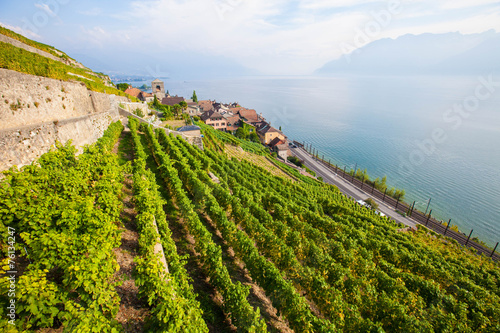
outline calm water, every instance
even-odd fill
[[[199,99],[213,99],[224,102],[238,101],[242,106],[255,109],[276,127],[280,126],[290,138],[311,144],[333,162],[342,167],[366,169],[372,178],[388,176],[388,185],[407,190],[406,201],[417,200],[416,207],[425,212],[428,200],[432,198],[430,206],[435,216],[446,221],[450,218],[465,234],[474,228],[474,234],[493,246],[500,238],[500,86],[483,86],[478,77],[377,77],[343,76],[335,78],[298,77],[288,78],[252,78],[204,81],[181,81],[165,80],[165,87],[172,94],[190,98],[194,88]],[[500,82],[500,76],[493,76],[493,82]]]

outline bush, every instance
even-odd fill
[[[286,158],[288,159],[287,160],[292,163],[299,167],[303,167],[304,163],[304,162],[305,161],[301,160],[295,156],[290,156]]]
[[[364,200],[365,202],[371,209],[376,210],[379,208],[377,203],[372,198],[368,198]]]
[[[136,108],[134,112],[133,113],[139,117],[143,118],[144,117],[144,113],[143,112],[140,108]]]
[[[307,172],[313,176],[315,177],[316,175],[316,173],[308,168],[306,167],[304,167],[306,171]]]

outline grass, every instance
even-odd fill
[[[54,56],[65,60],[70,59],[74,60],[63,52],[58,50],[51,46],[31,40],[4,27],[0,26],[0,33],[8,37],[12,38],[21,42],[25,44],[54,55]]]
[[[88,73],[88,71],[80,68],[73,67],[28,51],[18,48],[7,43],[0,42],[0,68],[8,69],[27,74],[39,76],[66,81],[79,81],[84,83],[88,89],[93,91],[127,97],[135,101],[139,101],[136,98],[128,95],[118,89],[106,86],[103,80]],[[68,74],[70,72],[81,76],[73,76]]]
[[[292,180],[294,180],[293,178],[273,164],[264,156],[244,151],[242,148],[233,146],[226,143],[225,147],[225,151],[230,158],[235,158],[238,160],[245,160],[258,166],[268,171],[273,175]]]

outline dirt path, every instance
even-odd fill
[[[138,289],[133,278],[132,274],[135,267],[134,258],[138,253],[138,235],[135,223],[135,217],[137,214],[133,200],[133,184],[132,175],[127,173],[125,179],[123,186],[122,198],[124,206],[120,216],[123,224],[120,228],[121,234],[121,246],[114,250],[120,269],[116,274],[115,278],[124,283],[116,288],[120,298],[120,307],[116,318],[123,328],[125,332],[143,332],[145,318],[149,315],[149,308],[146,302],[139,298]],[[128,144],[131,136],[129,131],[124,131],[113,150],[114,153],[118,154],[121,162],[130,161],[133,159],[132,147]]]

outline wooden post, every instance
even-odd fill
[[[490,259],[492,257],[498,246],[499,242],[498,241],[490,256]]]
[[[387,186],[384,192],[383,201],[384,203],[385,199],[387,191]]]
[[[364,181],[364,174],[362,178],[361,191],[363,189]]]
[[[426,227],[428,223],[431,216],[432,210],[433,209],[431,209],[428,216],[426,223]]]
[[[357,163],[356,161],[355,167],[352,178],[352,181],[350,182],[354,183],[354,178],[356,174],[357,168]]]
[[[375,182],[373,182],[373,186],[372,189],[371,194],[373,194],[375,185]]]
[[[431,197],[428,202],[428,204],[425,212],[424,215],[427,214],[427,211],[429,207],[431,201]]]
[[[474,229],[472,229],[469,235],[465,244],[466,247],[468,243],[472,234],[473,230]]]
[[[344,173],[343,178],[345,178],[346,170],[346,166],[344,166],[344,172],[343,170]]]
[[[338,174],[338,166],[336,163],[335,168],[335,173]]]
[[[414,209],[415,203],[416,203],[414,200],[412,207],[411,205],[411,209],[409,214],[410,218]]]
[[[324,155],[322,155],[322,162],[324,162]]]
[[[396,209],[397,209],[399,201],[400,196],[398,196],[397,201],[395,208]]]
[[[444,233],[445,236],[446,234],[448,229],[451,223],[451,218],[450,218]]]

